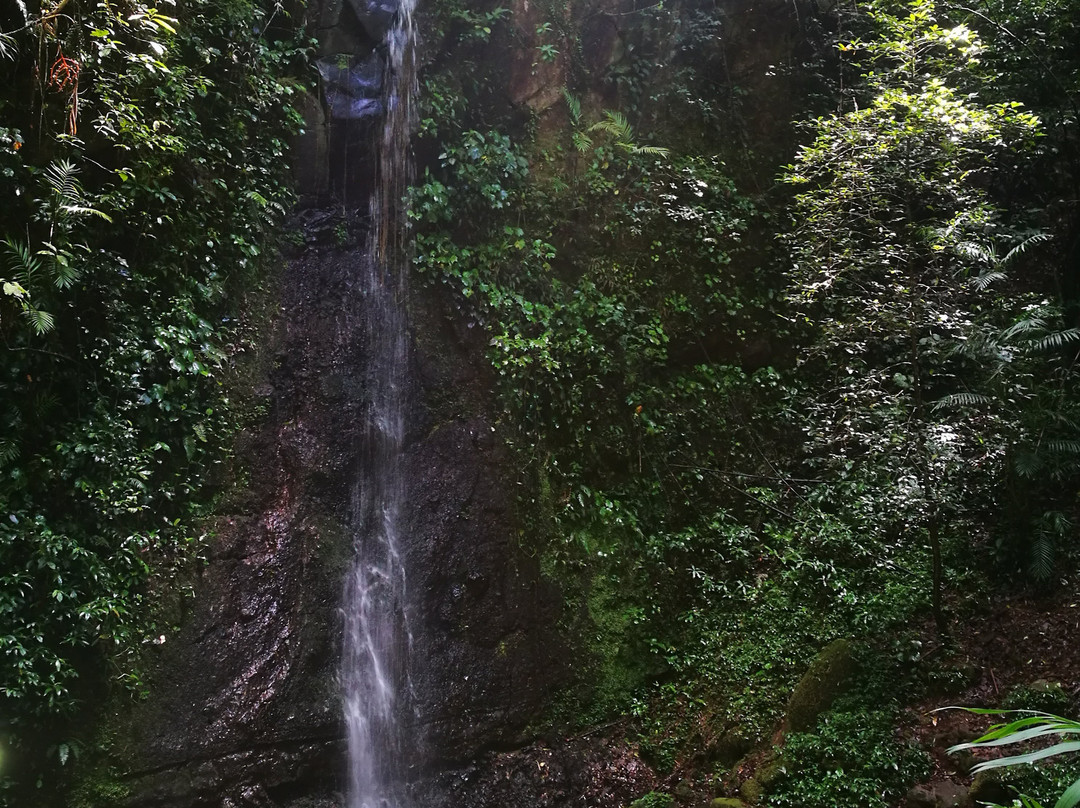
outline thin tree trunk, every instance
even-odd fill
[[[936,629],[940,638],[948,637],[948,626],[945,619],[942,603],[942,594],[943,584],[941,551],[938,514],[934,513],[930,518],[928,529],[932,555],[932,608]]]

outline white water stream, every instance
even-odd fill
[[[348,808],[408,808],[406,756],[415,743],[402,737],[402,718],[411,708],[409,657],[411,639],[406,591],[406,572],[402,563],[401,517],[407,493],[401,467],[404,426],[407,331],[405,301],[408,265],[402,199],[410,180],[409,139],[412,126],[416,78],[413,39],[414,0],[403,0],[396,21],[387,36],[386,118],[379,156],[376,188],[371,201],[372,227],[362,283],[368,364],[366,383],[369,398],[362,474],[354,494],[355,562],[346,580],[343,605],[345,627],[342,674],[348,746]]]

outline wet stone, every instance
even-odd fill
[[[363,58],[341,54],[319,59],[316,64],[322,81],[324,97],[329,108],[331,118],[339,120],[355,120],[380,115],[384,108],[381,100],[385,66],[382,58],[378,52],[373,52]]]
[[[400,4],[394,0],[349,0],[350,5],[364,30],[373,40],[382,41],[392,26]]]

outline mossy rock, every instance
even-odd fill
[[[983,771],[976,776],[969,790],[969,797],[975,805],[986,803],[1001,805],[1011,804],[1013,798],[1011,790],[1002,783],[998,771]]]
[[[746,803],[755,804],[759,802],[764,790],[762,784],[755,778],[750,778],[743,782],[740,788],[740,793],[743,799]]]
[[[753,741],[743,733],[741,729],[736,728],[726,732],[715,741],[708,749],[709,758],[716,761],[726,767],[732,766],[753,748]]]
[[[820,715],[830,707],[835,699],[844,691],[856,668],[851,643],[845,639],[836,639],[820,651],[796,686],[789,700],[785,724],[788,731],[801,732],[810,729]]]
[[[709,808],[746,808],[746,804],[741,799],[735,798],[721,797],[723,798],[716,798],[710,801]]]

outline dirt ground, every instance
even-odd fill
[[[1057,684],[1070,697],[1074,708],[1080,689],[1080,614],[1080,596],[1068,594],[1052,598],[1016,597],[992,604],[988,610],[976,617],[954,620],[952,627],[953,646],[942,660],[942,667],[956,672],[960,684],[946,688],[910,709],[907,734],[931,752],[935,769],[928,782],[946,780],[968,783],[972,780],[967,772],[973,762],[990,757],[987,753],[949,755],[946,750],[952,745],[972,740],[1001,719],[954,710],[935,712],[939,708],[956,705],[991,708],[1001,707],[1008,694],[1019,685]],[[930,640],[928,654],[934,653],[941,644]]]

